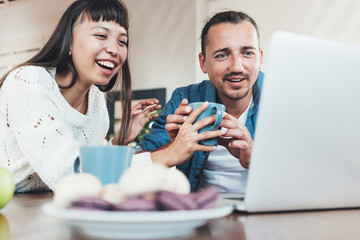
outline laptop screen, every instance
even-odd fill
[[[360,73],[359,69],[360,47],[283,32],[278,32],[272,37],[258,116],[245,202],[248,211],[272,211],[356,207],[360,206],[360,137]]]

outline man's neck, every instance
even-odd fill
[[[249,92],[246,97],[243,98],[239,100],[232,100],[224,96],[222,96],[218,95],[218,99],[219,103],[223,104],[226,108],[226,112],[233,116],[233,117],[238,118],[240,117],[242,113],[246,110],[250,103],[252,95],[252,91],[249,91]]]

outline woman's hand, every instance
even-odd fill
[[[183,99],[180,104],[178,108],[175,110],[174,114],[171,114],[167,116],[167,124],[165,125],[165,129],[167,132],[172,142],[174,141],[178,133],[181,126],[185,121],[192,110],[191,106],[188,106],[188,101],[187,99]]]
[[[150,99],[152,100],[145,100],[141,101],[134,106],[131,111],[131,122],[130,120],[131,128],[131,132],[128,137],[126,142],[129,143],[135,139],[141,131],[147,122],[148,122],[158,117],[158,114],[154,114],[150,115],[149,114],[161,108],[161,105],[158,104],[160,100],[154,99]]]
[[[158,117],[158,114],[154,114],[150,115],[149,114],[161,108],[161,105],[158,104],[159,100],[155,99],[151,99],[149,100],[143,100],[136,104],[131,110],[131,118],[130,122],[131,126],[131,131],[126,141],[126,145],[134,140],[142,130],[146,123]],[[119,136],[119,132],[117,132],[114,137],[112,141],[114,145],[117,143],[117,140]]]
[[[208,102],[206,102],[193,111],[186,119],[178,129],[177,135],[173,142],[169,144],[166,148],[155,151],[151,153],[151,157],[153,161],[160,162],[169,166],[173,166],[182,164],[191,158],[195,151],[203,151],[210,152],[216,150],[215,146],[202,145],[198,143],[199,141],[210,138],[218,137],[222,134],[221,130],[211,131],[207,131],[199,134],[198,131],[204,127],[216,121],[216,115],[211,116],[194,123],[197,118],[208,106]],[[178,109],[182,108],[181,103]],[[180,123],[183,120],[178,119]]]

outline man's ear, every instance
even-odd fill
[[[201,68],[203,73],[206,74],[207,74],[207,71],[205,61],[205,57],[202,53],[201,51],[199,54],[199,60],[200,68]]]
[[[262,68],[263,62],[263,49],[260,48],[259,50],[260,52],[260,60],[259,58],[260,62],[260,70]]]

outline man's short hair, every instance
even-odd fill
[[[250,16],[242,12],[236,11],[224,11],[226,12],[221,12],[214,15],[210,20],[206,22],[205,26],[203,28],[201,35],[201,50],[203,55],[205,56],[205,50],[207,43],[208,45],[207,38],[208,32],[211,27],[218,24],[223,23],[230,23],[237,24],[246,21],[250,22],[254,27],[256,30],[259,43],[260,41],[260,36],[257,24],[256,23]]]

